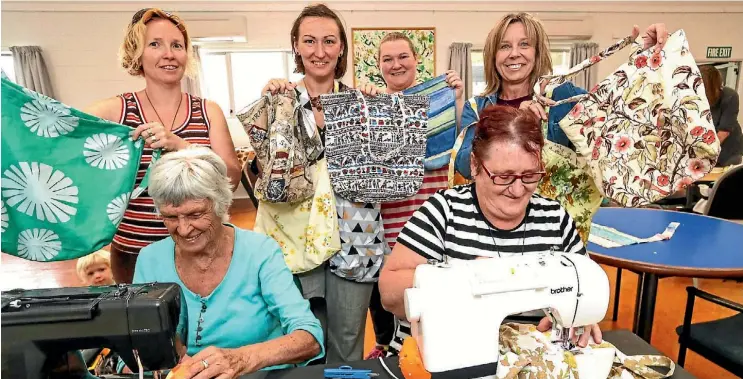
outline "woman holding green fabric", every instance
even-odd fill
[[[223,112],[217,104],[181,91],[181,81],[186,73],[191,73],[194,67],[191,43],[185,23],[176,15],[156,8],[147,8],[136,12],[127,28],[125,38],[120,49],[120,64],[130,75],[144,77],[145,88],[137,92],[129,92],[97,102],[86,109],[86,113],[134,128],[132,140],[141,138],[145,144],[135,185],[139,185],[152,159],[153,150],[176,151],[195,145],[210,147],[222,158],[227,165],[232,188],[236,188],[241,176],[241,171]],[[111,245],[111,266],[116,283],[131,283],[138,252],[149,244],[167,237],[168,231],[156,214],[152,199],[146,191],[137,198],[130,201]]]

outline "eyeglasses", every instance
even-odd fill
[[[502,186],[506,186],[510,185],[514,183],[516,179],[520,179],[523,184],[534,184],[540,181],[546,173],[545,171],[541,171],[533,172],[522,174],[493,174],[483,165],[480,166],[486,171],[485,172],[490,178],[493,182],[494,185]]]

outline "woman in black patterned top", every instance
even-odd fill
[[[558,202],[540,196],[534,193],[544,173],[541,161],[541,152],[544,142],[539,120],[529,111],[496,105],[484,109],[476,128],[471,161],[474,183],[438,192],[419,208],[400,233],[397,242],[382,271],[379,283],[383,306],[402,320],[392,347],[399,349],[402,339],[410,333],[410,326],[405,320],[403,293],[405,289],[412,287],[415,269],[429,260],[458,259],[465,260],[542,252],[553,250],[571,253],[587,254],[572,218]],[[597,342],[601,340],[599,326],[595,325],[578,342],[585,347],[591,334]],[[549,329],[549,319],[545,318],[540,324],[540,330]]]

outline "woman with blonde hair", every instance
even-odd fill
[[[721,144],[721,151],[717,163],[718,168],[741,163],[743,154],[743,132],[737,118],[740,104],[739,95],[734,89],[723,86],[721,72],[712,65],[705,65],[700,67],[707,98],[709,102],[714,126]]]
[[[550,141],[572,148],[572,145],[557,123],[573,108],[574,102],[552,107],[547,115],[543,107],[532,100],[534,87],[539,77],[552,73],[552,65],[547,34],[541,21],[527,12],[505,15],[490,32],[485,43],[483,54],[486,88],[484,93],[471,99],[465,104],[461,122],[465,128],[479,120],[479,114],[486,106],[497,104],[523,109],[529,109],[542,119],[548,121],[548,129],[545,137]],[[455,169],[467,179],[471,178],[470,161],[475,128],[468,128],[462,145],[456,156]],[[668,37],[665,24],[660,23],[649,26],[643,38],[645,50],[655,45],[656,49],[662,48]],[[554,90],[551,98],[556,101],[585,93],[585,90],[567,82]],[[635,39],[639,34],[639,28],[634,25],[632,33]]]
[[[223,112],[217,104],[181,91],[181,79],[195,70],[191,44],[186,26],[177,15],[154,8],[146,8],[137,12],[127,27],[124,41],[120,49],[120,64],[130,75],[144,77],[145,88],[137,92],[129,92],[99,101],[87,108],[86,112],[108,120],[132,127],[132,140],[142,139],[145,145],[140,164],[135,187],[139,185],[152,159],[153,150],[161,148],[164,152],[181,150],[191,145],[209,146],[225,161],[234,190],[242,175]],[[136,199],[130,201],[111,245],[111,266],[116,283],[131,283],[137,256],[143,247],[167,237],[168,233],[163,221],[157,216],[152,198],[146,191]]]

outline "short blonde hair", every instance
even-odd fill
[[[110,258],[110,253],[103,249],[102,249],[83,257],[78,259],[76,265],[76,271],[80,280],[84,282],[86,281],[86,270],[91,266],[97,264],[104,264],[111,267]]]
[[[178,206],[187,200],[206,200],[211,202],[216,214],[224,222],[228,222],[229,218],[228,210],[233,198],[232,187],[225,162],[209,148],[195,146],[166,154],[156,162],[152,168],[148,191],[158,209],[164,205],[171,205]]]
[[[196,63],[193,56],[193,47],[185,24],[181,18],[173,13],[167,12],[157,8],[146,8],[136,12],[126,29],[124,40],[119,50],[119,61],[122,67],[132,76],[143,76],[144,72],[142,67],[141,60],[144,51],[145,45],[146,24],[154,18],[159,18],[171,21],[181,32],[184,38],[184,42],[186,47],[187,58],[185,70],[185,75],[192,77],[196,70]]]
[[[386,34],[380,42],[378,47],[377,62],[379,67],[381,64],[381,49],[383,44],[387,42],[396,41],[401,40],[406,41],[414,57],[416,60],[419,56],[415,49],[414,45],[411,39],[402,32],[391,32]]]
[[[509,14],[503,17],[490,32],[487,38],[483,52],[484,69],[486,81],[486,88],[482,95],[487,96],[498,92],[501,88],[502,79],[498,73],[495,61],[497,51],[507,29],[511,24],[518,23],[523,24],[530,44],[535,47],[535,65],[530,77],[530,89],[534,86],[540,76],[547,75],[552,72],[552,63],[550,54],[548,36],[541,21],[531,15],[532,14],[522,12],[517,14]]]

